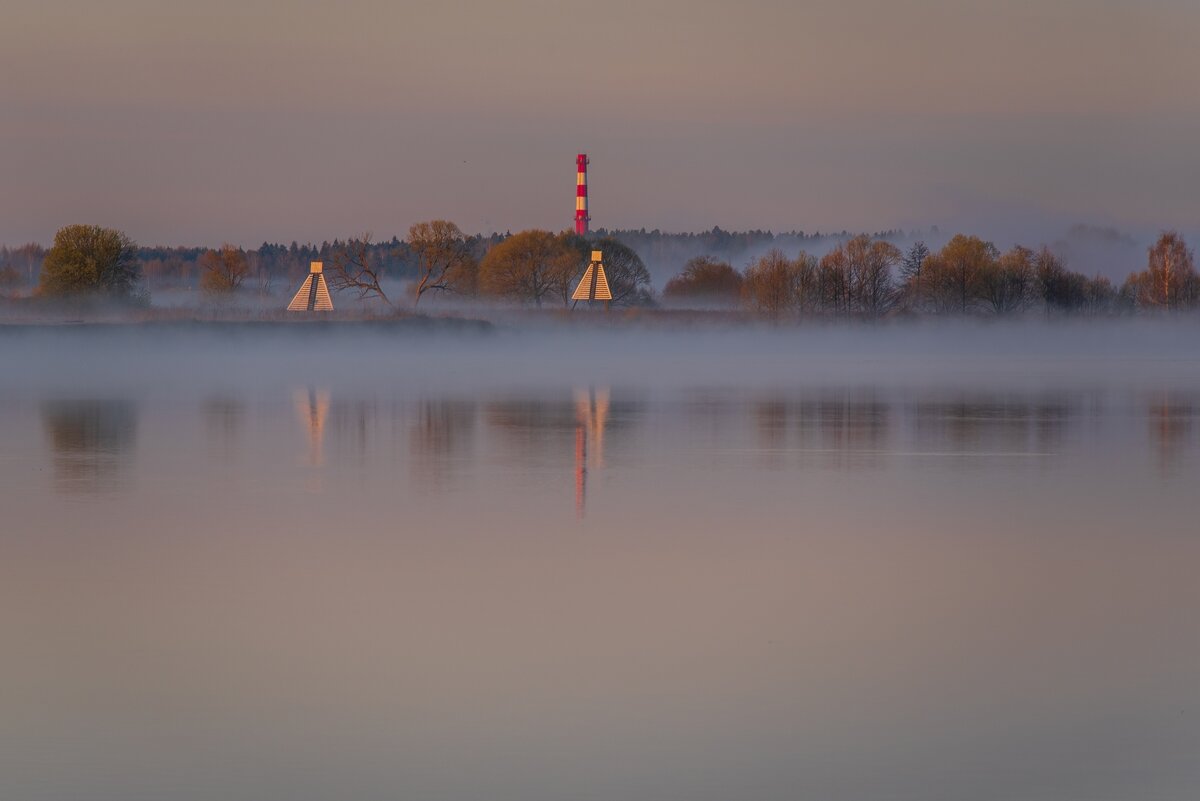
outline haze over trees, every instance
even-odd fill
[[[121,231],[93,225],[68,225],[57,232],[52,246],[46,253],[40,274],[39,292],[45,296],[60,297],[102,296],[110,300],[126,301],[135,298],[141,278],[136,243]]]

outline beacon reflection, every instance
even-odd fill
[[[311,467],[321,467],[324,462],[323,448],[325,427],[330,407],[330,394],[328,390],[319,390],[312,388],[296,390],[293,395],[293,401],[296,417],[307,436],[308,447],[307,464]]]
[[[610,395],[608,388],[575,389],[574,396],[576,417],[575,438],[575,496],[577,517],[584,518],[586,506],[586,481],[589,467],[599,469],[604,467],[604,435],[609,413]]]

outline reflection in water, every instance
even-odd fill
[[[1046,455],[1053,452],[1061,445],[1069,424],[1082,414],[1087,396],[1082,392],[1059,392],[1030,394],[974,394],[961,392],[957,394],[920,398],[912,405],[917,447],[932,451],[948,450],[965,453],[997,453],[1017,455]]]
[[[41,414],[44,428],[48,436],[53,458],[55,488],[63,493],[91,493],[111,490],[122,486],[124,469],[128,466],[136,443],[137,425],[137,406],[130,400],[48,400],[41,403]]]
[[[816,453],[822,455],[824,463],[837,468],[876,467],[880,464],[881,454],[887,448],[890,429],[890,407],[871,391],[848,390],[826,391],[797,396],[776,394],[753,403],[753,413],[764,466],[775,470],[785,465],[783,457],[792,449],[801,454]]]
[[[1164,391],[1148,399],[1149,435],[1158,457],[1159,470],[1164,474],[1170,474],[1176,471],[1191,443],[1195,420],[1200,411],[1200,405],[1195,396]]]
[[[501,434],[505,458],[527,465],[558,464],[567,453],[574,455],[574,478],[577,512],[582,516],[585,504],[587,472],[589,467],[599,469],[605,466],[606,438],[610,433],[627,431],[632,422],[639,419],[644,410],[643,402],[630,400],[612,401],[609,388],[576,389],[570,399],[513,399],[493,400],[486,405],[484,415],[489,428]]]
[[[1157,455],[1179,476],[1198,446],[1200,395],[1180,390],[934,387],[906,385],[653,389],[634,402],[619,388],[482,390],[457,396],[308,389],[258,405],[200,391],[187,402],[46,402],[0,418],[0,484],[7,486],[0,567],[0,628],[7,638],[0,683],[0,797],[129,799],[562,798],[585,786],[598,798],[719,799],[1025,798],[1031,801],[1198,796],[1200,646],[1192,617],[1199,603],[1193,481],[1168,479],[1155,469]],[[94,504],[58,503],[36,467],[53,458],[57,487],[95,490],[124,473],[128,491]],[[218,470],[203,455],[213,439],[233,449],[250,436],[255,444]],[[303,493],[305,479],[338,486],[337,502]],[[590,500],[589,537],[568,536]],[[110,534],[84,542],[70,534],[87,529]]]
[[[323,454],[324,428],[330,405],[330,393],[326,390],[319,390],[311,388],[296,390],[293,395],[294,406],[297,418],[307,435],[309,448],[308,465],[314,467],[322,466],[324,459]]]
[[[328,405],[328,425],[334,447],[340,460],[360,465],[365,462],[369,445],[372,438],[372,431],[376,423],[376,406],[373,400],[338,400]]]
[[[604,433],[608,415],[610,393],[607,387],[598,390],[594,387],[587,389],[575,389],[576,426],[575,463],[576,504],[577,517],[584,517],[586,497],[586,482],[588,467],[588,444],[590,438],[591,444],[592,465],[599,469],[604,467]]]
[[[455,460],[466,461],[471,456],[476,420],[476,404],[472,401],[443,399],[439,400],[423,400],[418,402],[409,427],[409,450],[412,460],[411,472],[416,483],[436,489],[444,488],[452,479]]]
[[[209,443],[215,447],[223,461],[228,461],[233,457],[244,427],[245,404],[238,399],[225,396],[215,396],[206,400],[201,408],[206,425]]]

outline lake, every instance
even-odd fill
[[[713,799],[1004,799],[1078,801],[1200,798],[1200,324],[1131,322],[1088,325],[930,325],[772,330],[530,326],[452,336],[349,326],[73,326],[0,329],[0,799]]]

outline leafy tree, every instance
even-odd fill
[[[531,302],[540,308],[546,296],[562,295],[564,299],[569,297],[571,281],[578,275],[580,260],[579,251],[570,245],[565,237],[556,235],[548,231],[534,229],[518,232],[492,247],[484,257],[479,268],[480,289],[488,294],[524,302]]]
[[[201,289],[207,294],[215,296],[230,294],[238,290],[250,273],[250,268],[244,251],[229,244],[225,244],[218,250],[207,250],[199,259],[200,266],[204,271],[200,283]]]
[[[413,224],[409,230],[407,244],[417,263],[417,282],[414,288],[414,306],[418,305],[424,294],[431,291],[455,291],[470,293],[475,289],[478,264],[474,256],[472,245],[456,224],[442,219]]]
[[[104,295],[114,299],[129,300],[135,296],[141,279],[136,243],[121,231],[90,225],[69,225],[56,232],[52,247],[47,251],[41,273],[39,292],[49,296]]]
[[[614,305],[647,305],[652,301],[649,290],[650,276],[642,260],[634,250],[620,242],[609,237],[603,237],[591,243],[588,255],[590,260],[590,249],[602,251],[603,263]]]
[[[686,263],[682,272],[668,281],[663,291],[663,297],[673,300],[688,300],[719,304],[736,304],[741,294],[743,278],[728,262],[705,256],[698,256],[691,259]]]

